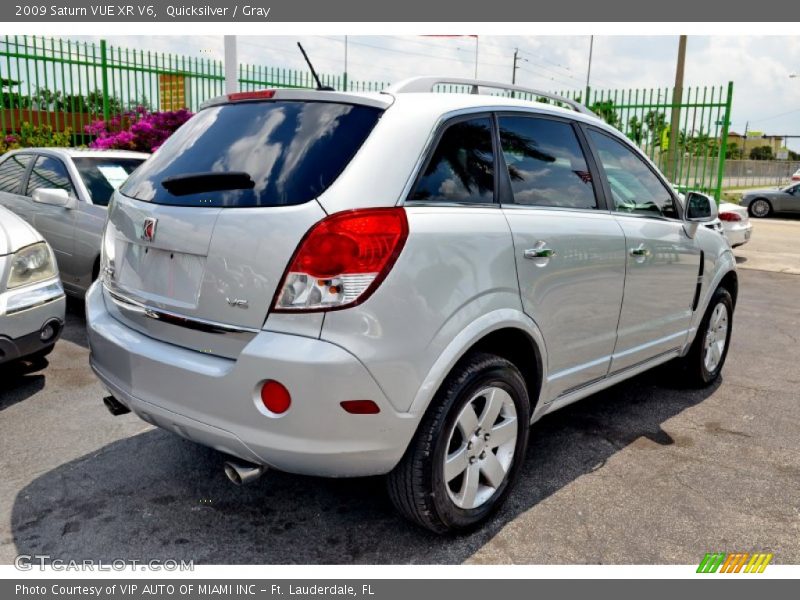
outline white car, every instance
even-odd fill
[[[39,233],[18,217],[0,206],[0,364],[24,358],[31,359],[43,357],[51,351],[62,331],[65,313],[65,298],[52,250]]]
[[[797,170],[792,176],[791,180],[794,182],[800,181],[800,168],[797,169]]]
[[[747,208],[739,205],[724,202],[719,205],[719,212],[718,217],[721,222],[724,235],[732,247],[740,246],[748,242],[751,238],[752,228]]]

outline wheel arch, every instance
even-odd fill
[[[738,275],[735,270],[731,270],[724,274],[716,288],[723,287],[731,294],[734,308],[736,307],[738,292]]]
[[[520,371],[525,381],[529,396],[532,415],[538,403],[545,375],[546,349],[542,335],[535,323],[526,314],[510,309],[501,309],[485,315],[465,329],[450,343],[430,370],[412,403],[409,412],[420,415],[425,412],[446,378],[459,363],[472,352],[477,351],[495,354],[512,362]],[[526,360],[526,356],[531,356],[531,360]]]

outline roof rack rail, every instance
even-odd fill
[[[404,80],[390,86],[383,91],[390,94],[405,93],[430,93],[436,85],[462,85],[471,87],[471,94],[480,94],[479,88],[488,88],[516,92],[526,93],[556,101],[564,104],[577,112],[593,116],[598,116],[583,104],[557,94],[536,89],[493,81],[464,78],[460,78],[429,76],[421,76]]]

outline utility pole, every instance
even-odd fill
[[[586,85],[586,96],[584,99],[584,105],[589,106],[590,101],[589,97],[590,91],[590,79],[592,62],[593,52],[593,34],[590,37],[590,42],[588,64],[587,72]]]
[[[667,168],[667,173],[668,177],[672,183],[677,183],[676,179],[678,175],[677,170],[678,144],[680,129],[681,104],[683,95],[684,72],[687,36],[682,34],[679,38],[679,43],[675,82],[672,97],[672,105],[670,123],[670,130]]]
[[[519,67],[518,64],[518,48],[515,48],[513,56],[512,80],[512,85],[516,83],[516,73]]]
[[[744,135],[742,139],[742,159],[746,159],[748,158],[746,154],[747,139],[749,128],[749,121],[747,121],[745,126]]]
[[[348,91],[348,37],[346,34],[344,37],[344,60],[343,87],[343,91]]]
[[[515,85],[516,81],[516,73],[519,67],[518,64],[519,57],[518,56],[518,48],[515,48],[513,57],[512,76],[512,85]],[[513,98],[515,97],[515,93],[512,89],[511,93],[511,97]]]
[[[474,78],[478,80],[478,74],[479,52],[479,36],[475,34],[475,55]]]
[[[224,35],[224,60],[225,92],[228,94],[238,92],[238,86],[237,65],[238,67],[236,36],[232,35]]]

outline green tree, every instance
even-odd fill
[[[654,110],[651,110],[645,115],[644,122],[649,133],[651,146],[656,147],[661,145],[662,132],[668,127],[665,114]]]
[[[752,148],[748,157],[752,160],[772,160],[775,158],[773,153],[772,146],[765,146]]]
[[[615,108],[613,101],[609,100],[596,102],[589,108],[608,124],[619,129],[621,126],[621,120],[618,113]]]
[[[644,136],[644,125],[635,115],[629,119],[628,124],[628,137],[634,141],[638,144],[641,144]]]

